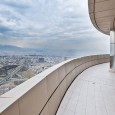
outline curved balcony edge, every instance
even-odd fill
[[[109,54],[105,54],[103,55],[99,55],[87,56],[75,59],[71,59],[58,64],[46,70],[32,78],[23,83],[11,90],[4,94],[0,96],[0,115],[44,115],[54,115],[56,112],[68,88],[76,77],[82,72],[88,68],[94,65],[100,64],[102,63],[106,63],[110,61],[110,56]]]

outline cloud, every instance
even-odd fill
[[[89,50],[96,51],[96,50],[104,52],[108,52],[109,40],[107,36],[102,34],[95,29],[91,23],[88,12],[87,2],[89,1],[85,0],[3,0],[5,1],[0,1],[0,36],[1,44],[13,45],[21,47],[36,48],[46,48],[58,50],[67,50],[72,49],[77,51],[78,50],[83,50],[81,51]],[[6,44],[6,40],[7,38],[7,42]],[[103,43],[103,48],[102,46]]]

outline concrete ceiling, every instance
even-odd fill
[[[103,33],[108,35],[110,34],[110,30],[111,30],[115,29],[115,0],[88,0],[89,9],[89,13],[91,20],[93,24],[97,29]]]

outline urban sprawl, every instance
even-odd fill
[[[1,95],[15,87],[25,81],[34,76],[38,74],[44,70],[50,67],[67,59],[66,57],[59,57],[36,55],[2,55],[4,56],[0,56],[0,95]]]

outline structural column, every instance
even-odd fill
[[[111,72],[115,72],[115,30],[111,30],[110,33],[110,70]]]

